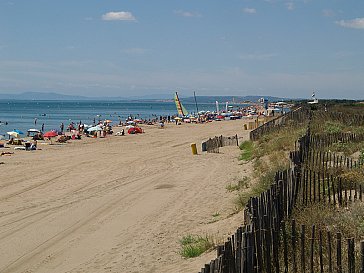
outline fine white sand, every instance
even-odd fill
[[[62,145],[37,145],[43,150],[31,151],[14,151],[13,148],[0,150],[15,152],[12,156],[0,156],[0,177],[0,272],[123,272],[127,273],[140,272],[198,272],[202,266],[216,256],[215,250],[194,259],[184,259],[179,254],[179,239],[186,234],[211,235],[224,241],[243,221],[242,213],[234,214],[233,193],[227,192],[225,188],[229,183],[236,183],[242,176],[251,173],[249,165],[238,164],[239,149],[235,146],[221,148],[219,154],[201,153],[201,142],[216,135],[230,136],[238,134],[241,139],[248,140],[248,132],[243,130],[243,120],[199,124],[166,124],[165,130],[153,126],[144,126],[145,133],[137,135],[112,136],[102,139],[85,138]],[[193,142],[197,144],[199,154],[193,157],[190,146]]]

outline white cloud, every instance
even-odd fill
[[[254,8],[244,8],[243,11],[245,13],[252,14],[256,13],[256,9]]]
[[[177,10],[176,9],[175,14],[185,17],[201,17],[201,14],[200,14],[196,12],[186,11],[181,10]]]
[[[105,14],[102,15],[102,20],[111,21],[136,21],[136,19],[131,12],[121,11],[119,12],[109,12]]]
[[[294,10],[295,7],[293,2],[288,2],[285,4],[288,10]]]
[[[343,27],[359,29],[364,29],[364,18],[354,18],[356,19],[348,20],[344,20],[336,21],[337,24]]]

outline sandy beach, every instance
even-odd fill
[[[219,154],[201,153],[201,142],[216,135],[228,136],[238,134],[241,140],[248,140],[248,132],[243,130],[243,120],[236,120],[201,124],[166,125],[165,129],[160,129],[155,126],[144,126],[145,134],[121,136],[111,136],[101,139],[85,138],[62,145],[37,145],[42,150],[32,151],[16,151],[9,149],[14,155],[0,157],[1,180],[0,185],[0,272],[122,272],[129,273],[198,272],[202,266],[216,256],[215,250],[193,259],[181,258],[178,239],[187,234],[210,234],[223,240],[239,226],[243,219],[242,213],[234,213],[233,194],[224,189],[230,183],[235,183],[244,175],[249,175],[249,165],[241,165],[238,160],[239,150],[236,146],[221,148]],[[197,143],[199,155],[193,156],[191,152],[190,143]],[[215,220],[214,214],[220,215]]]

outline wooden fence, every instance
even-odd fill
[[[363,168],[364,160],[363,158],[359,158],[358,160],[354,160],[353,158],[340,155],[330,152],[326,152],[311,150],[310,149],[306,155],[307,159],[303,162],[305,167],[311,170],[320,171],[324,171],[328,173],[336,173],[337,170],[348,169],[354,169]]]
[[[308,108],[303,106],[298,107],[298,108],[286,113],[283,115],[271,120],[268,122],[258,127],[250,132],[250,138],[253,142],[259,139],[265,134],[280,130],[281,129],[288,126],[296,126],[303,123],[307,122],[310,118],[310,112]]]
[[[341,234],[337,233],[336,241],[332,241],[333,236],[330,231],[316,230],[315,226],[311,226],[311,234],[303,225],[299,233],[296,229],[294,220],[290,228],[286,228],[287,220],[292,214],[294,207],[298,205],[303,206],[320,202],[325,202],[338,206],[346,206],[351,202],[362,200],[362,188],[355,185],[351,188],[344,188],[341,180],[337,181],[331,177],[326,178],[323,173],[315,173],[304,170],[301,174],[299,169],[292,169],[277,173],[274,184],[259,196],[250,199],[244,211],[245,219],[245,225],[239,228],[234,235],[230,237],[226,243],[218,248],[218,258],[206,265],[200,272],[223,273],[298,272],[356,272],[364,272],[364,240],[361,244],[361,253],[354,245],[359,243],[352,238],[343,239]]]
[[[315,134],[309,135],[310,139],[310,149],[320,149],[325,148],[332,145],[336,143],[353,143],[360,142],[364,141],[364,134],[362,133],[356,134],[358,133],[345,133],[339,132],[341,133],[321,134]]]
[[[227,137],[220,135],[222,136],[216,136],[213,138],[211,138],[205,142],[202,143],[202,151],[206,151],[209,153],[219,153],[219,148],[221,147],[228,146],[232,146],[234,145],[239,146],[238,136],[237,135],[229,137]]]
[[[229,239],[223,246],[219,246],[218,251],[218,258],[205,265],[200,272],[203,273],[237,273],[241,272],[252,273],[269,272],[267,273],[292,272],[296,273],[315,272],[362,273],[364,269],[364,240],[357,244],[353,238],[343,238],[341,233],[333,233],[329,230],[318,228],[314,225],[309,230],[305,225],[301,225],[300,229],[297,228],[294,219],[288,227],[285,222],[281,222],[281,229],[274,229],[258,231],[253,229],[249,226],[240,227]]]
[[[218,247],[218,257],[202,268],[200,273],[248,273],[311,272],[364,273],[364,241],[359,242],[352,238],[343,238],[341,233],[333,234],[329,231],[313,225],[309,232],[304,225],[298,231],[294,219],[289,226],[288,221],[292,215],[294,208],[298,206],[307,206],[314,203],[325,203],[338,207],[345,207],[354,202],[363,200],[363,192],[362,185],[347,181],[329,174],[328,169],[345,165],[348,169],[361,165],[345,158],[339,157],[329,153],[321,153],[313,150],[317,145],[318,138],[312,138],[309,128],[305,135],[299,139],[296,145],[296,150],[290,153],[292,165],[290,169],[276,174],[275,179],[269,189],[258,196],[250,199],[244,211],[244,226],[238,228],[235,234],[230,237],[224,245]],[[253,138],[262,136],[259,131]],[[355,139],[348,136],[347,141]],[[320,166],[317,171],[313,166]]]

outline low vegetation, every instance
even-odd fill
[[[308,227],[315,225],[320,228],[330,230],[334,234],[337,232],[341,232],[344,238],[349,238],[364,239],[364,203],[360,202],[356,202],[347,207],[337,207],[331,206],[325,203],[320,203],[312,204],[299,210],[297,208],[293,216],[298,226],[305,225]]]
[[[241,143],[239,147],[242,152],[239,159],[242,160],[246,161],[250,161],[252,159],[253,155],[253,150],[254,146],[252,141],[245,141]]]
[[[338,142],[326,148],[325,140],[319,149],[311,150],[314,160],[297,161],[297,170],[309,171],[310,175],[314,171],[314,177],[320,177],[321,182],[331,175],[335,178],[332,183],[339,183],[347,194],[346,190],[350,189],[348,203],[337,205],[329,204],[326,199],[328,195],[319,195],[322,199],[315,200],[316,192],[311,204],[311,200],[304,206],[300,206],[301,202],[294,207],[292,217],[295,221],[297,227],[296,232],[300,229],[301,224],[306,226],[305,239],[300,242],[304,244],[302,256],[311,255],[316,260],[310,264],[315,272],[320,270],[316,254],[321,251],[321,256],[326,259],[327,253],[317,241],[326,242],[330,235],[334,237],[337,231],[342,234],[344,246],[346,239],[355,238],[356,242],[364,239],[364,202],[352,201],[352,183],[360,183],[364,185],[364,166],[351,168],[343,165],[330,167],[335,164],[324,164],[318,161],[321,157],[315,156],[324,151],[331,151],[358,160],[364,160],[364,143],[354,142],[346,143]],[[330,134],[330,139],[337,139],[332,134],[344,132],[357,133],[364,132],[364,115],[354,109],[349,108],[347,112],[342,106],[339,111],[329,111],[321,109],[321,105],[313,105],[314,113],[306,116],[309,121],[313,118],[309,128],[307,124],[290,123],[288,127],[270,127],[275,131],[264,135],[256,142],[246,141],[240,145],[241,153],[239,159],[243,161],[250,161],[254,169],[254,173],[251,178],[245,178],[235,183],[231,183],[225,187],[227,191],[236,192],[235,207],[240,210],[244,209],[250,198],[259,195],[268,189],[275,180],[276,172],[287,170],[292,163],[289,158],[290,152],[295,150],[299,144],[298,139],[309,130],[313,134]],[[325,188],[324,192],[328,190],[326,183],[316,184],[317,178],[313,179],[313,186],[310,179],[310,184],[306,184],[306,197],[308,188],[312,197],[311,190],[317,190],[317,186]],[[293,268],[291,250],[285,248],[288,256],[288,267]],[[290,225],[286,224],[286,231],[278,235],[284,237],[292,232]],[[279,247],[278,260],[283,258],[282,243]],[[347,259],[341,256],[340,261],[347,264],[351,257],[347,254]],[[309,231],[312,225],[316,225],[316,233]],[[335,238],[331,237],[330,242],[336,243]],[[336,178],[342,178],[342,182],[337,182]],[[311,149],[315,146],[305,146]],[[349,250],[346,245],[343,249]],[[326,175],[322,174],[324,168]],[[334,189],[339,189],[336,184]],[[335,251],[329,253],[335,255]],[[282,190],[279,186],[277,191]],[[278,237],[280,241],[285,240]],[[298,119],[299,123],[303,120]]]
[[[230,184],[226,186],[226,189],[231,192],[236,191],[237,194],[234,200],[235,209],[239,211],[243,209],[251,197],[257,196],[269,188],[277,171],[283,171],[289,167],[289,151],[293,150],[295,145],[294,140],[299,138],[306,130],[299,128],[292,130],[292,126],[288,129],[282,130],[279,132],[264,135],[262,139],[256,142],[248,141],[241,143],[240,148],[242,152],[239,159],[243,161],[253,161],[254,174],[252,178],[245,177],[236,184]]]
[[[362,142],[352,142],[348,143],[338,142],[330,146],[326,149],[325,150],[338,154],[351,157],[355,153],[359,151],[363,151],[364,149],[364,143]]]
[[[249,187],[251,182],[249,177],[245,176],[236,183],[238,184],[233,184],[231,183],[226,186],[226,190],[229,192],[238,191],[246,189],[250,188]]]
[[[248,188],[237,185],[229,185],[226,190],[238,192],[234,202],[237,209],[243,209],[251,197],[257,196],[269,188],[277,171],[282,171],[289,168],[289,151],[293,151],[298,143],[296,142],[306,131],[308,123],[300,126],[292,126],[270,133],[264,135],[259,141],[253,142],[247,141],[241,144],[242,153],[239,159],[253,161],[254,173],[249,184]],[[359,202],[352,206],[340,209],[321,204],[310,205],[306,208],[296,210],[294,216],[298,224],[325,226],[333,230],[342,232],[344,236],[350,237],[363,238],[364,234],[364,204]],[[349,122],[343,122],[345,115],[359,115],[362,113],[363,105],[356,107],[331,105],[339,112],[340,119],[335,119],[335,115],[330,116],[328,112],[322,110],[318,107],[314,112],[311,124],[311,133],[316,134],[355,133],[364,133],[364,124],[356,124],[353,120]],[[348,142],[350,143],[337,142],[330,146],[321,149],[322,151],[331,152],[358,160],[364,161],[364,142]],[[327,172],[335,177],[341,177],[343,182],[343,188],[349,188],[349,184],[355,183],[364,185],[364,168],[348,168],[341,167],[332,169]]]
[[[336,122],[328,121],[324,123],[324,133],[338,133],[342,132],[345,127],[342,123],[338,122]]]
[[[180,253],[181,256],[185,258],[191,258],[199,256],[203,253],[212,249],[217,246],[216,245],[216,244],[211,236],[205,235],[206,236],[193,235],[190,234],[183,236],[181,240],[180,241],[181,248]]]

